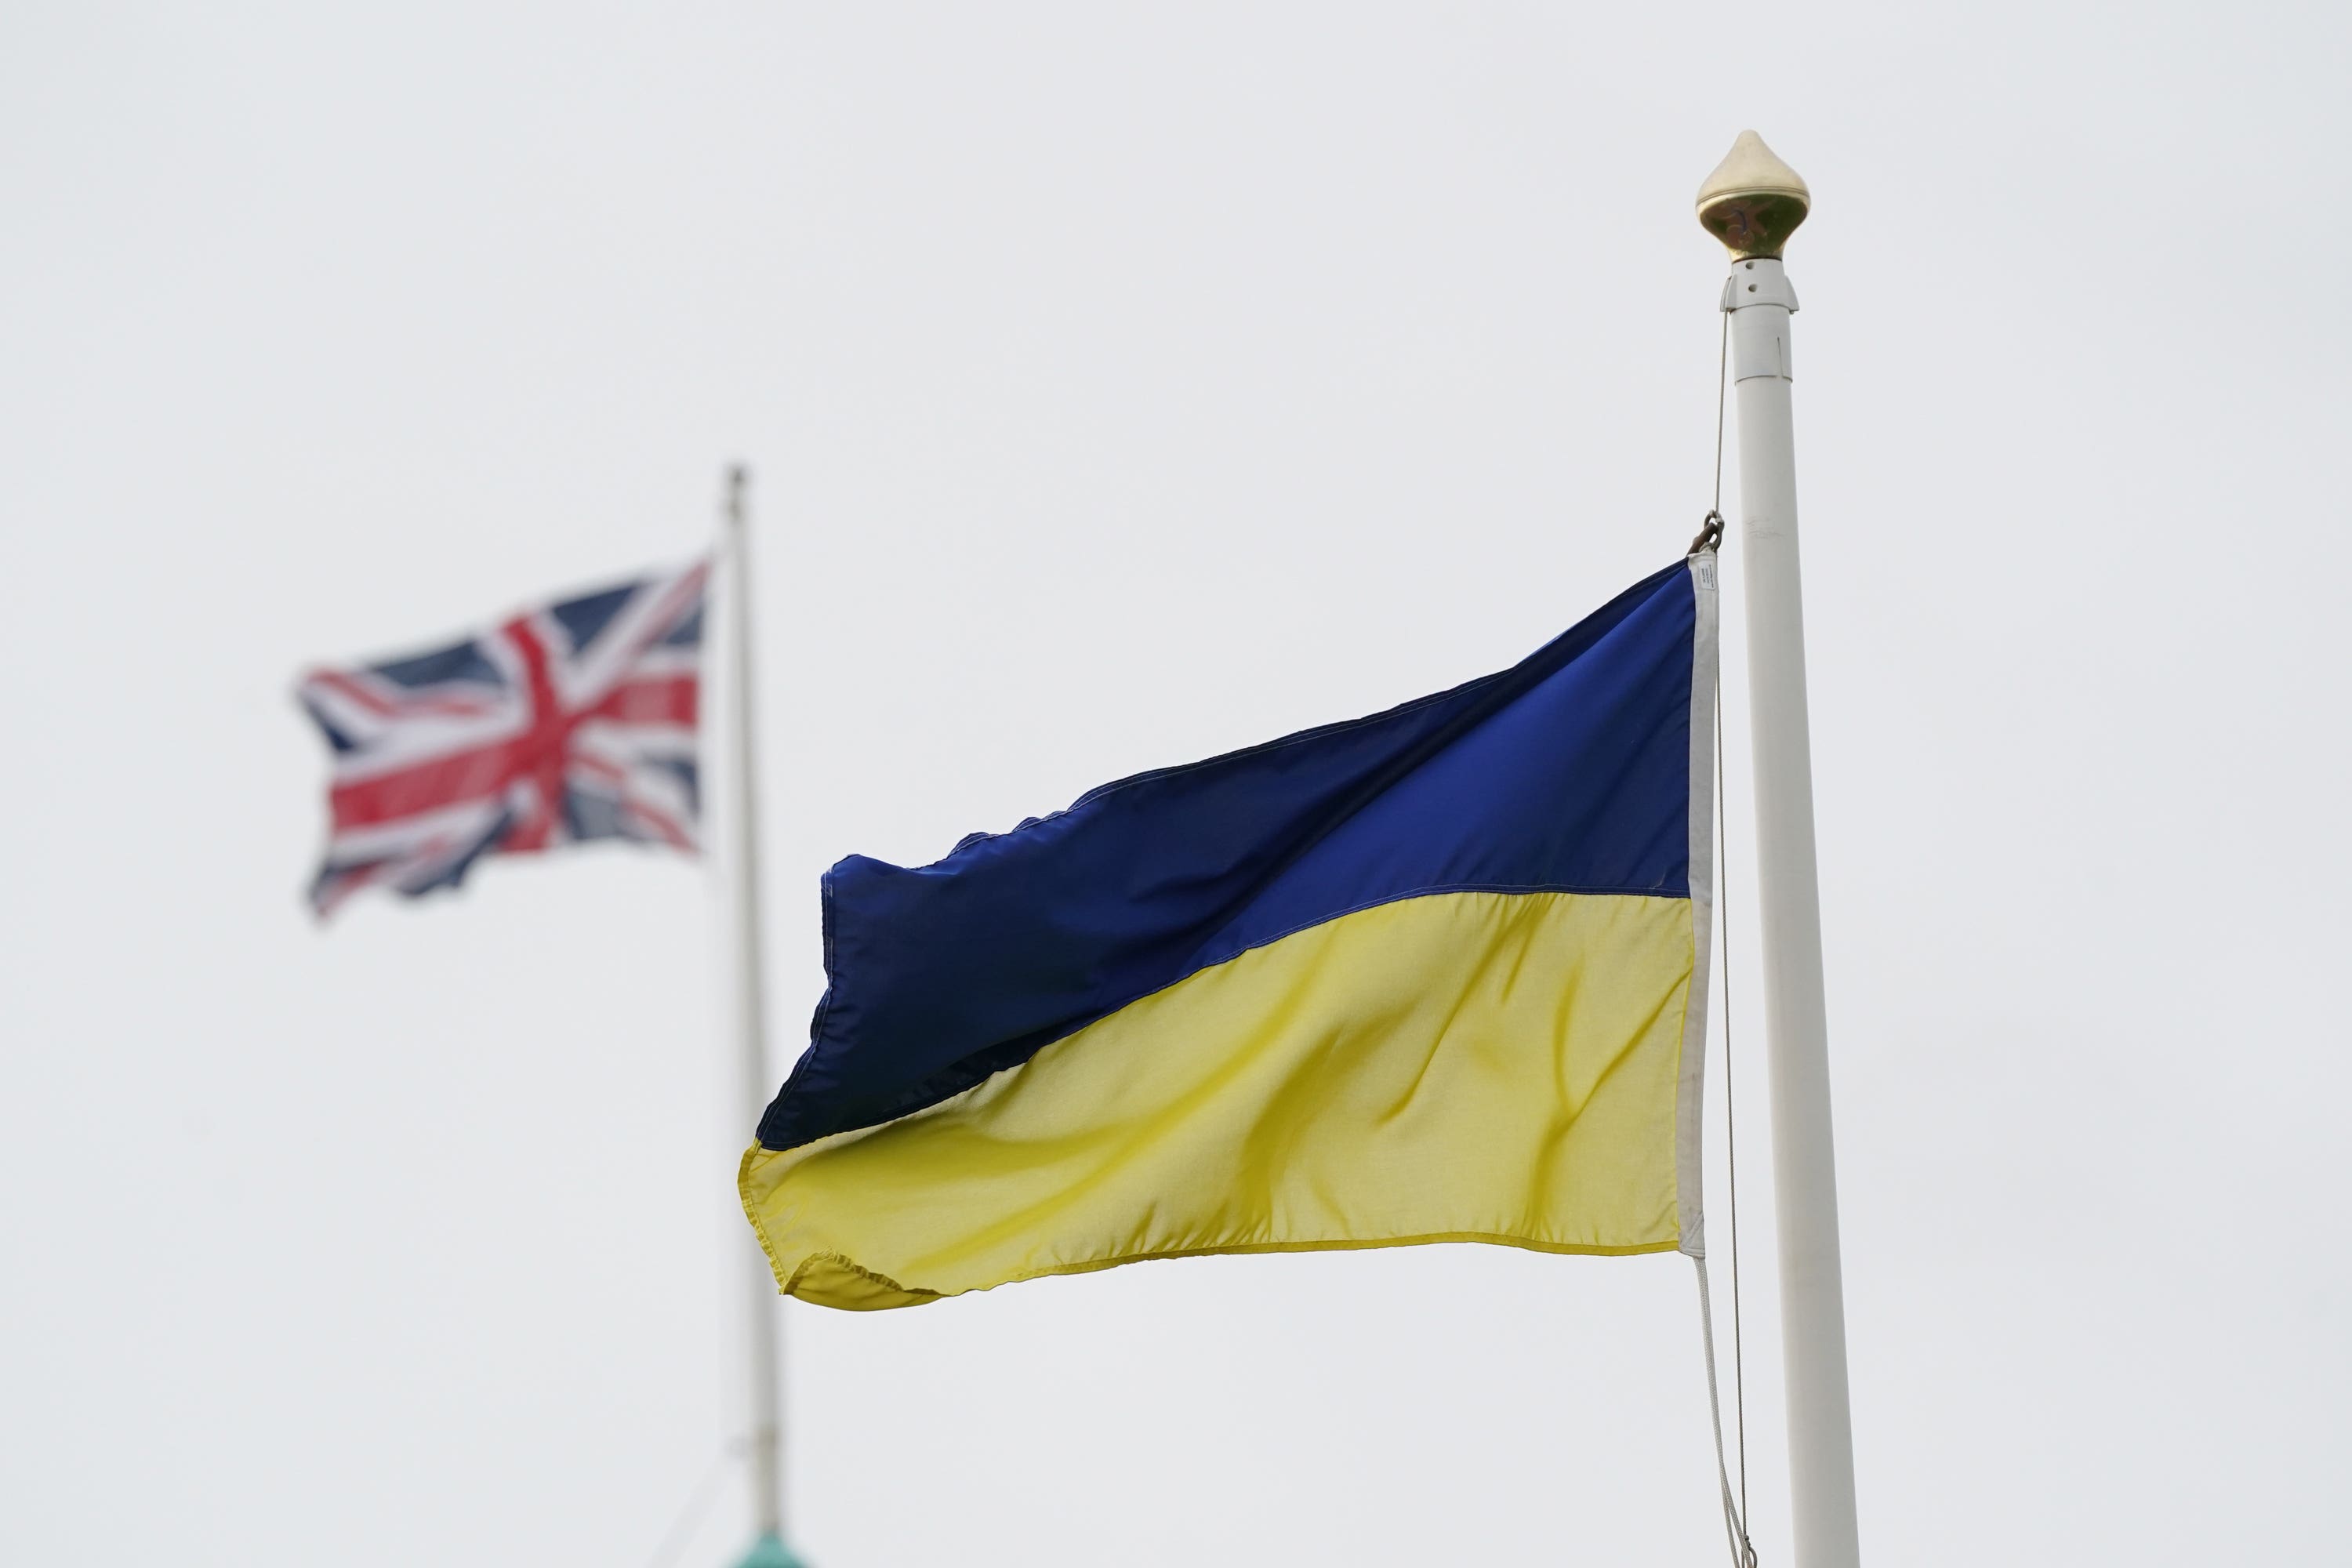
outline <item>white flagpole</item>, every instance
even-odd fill
[[[725,531],[731,736],[731,904],[734,921],[735,1024],[741,1064],[738,1125],[747,1130],[757,1124],[773,1088],[767,1063],[759,871],[760,868],[747,508],[748,470],[739,464],[729,470]],[[766,1258],[755,1248],[748,1250],[747,1379],[751,1399],[750,1462],[756,1529],[762,1544],[782,1540],[781,1371],[775,1284]]]
[[[1699,191],[1699,221],[1732,252],[1721,308],[1729,315],[1730,375],[1736,384],[1763,977],[1771,1110],[1795,1565],[1799,1568],[1857,1568],[1859,1562],[1829,1077],[1798,538],[1790,388],[1790,322],[1797,303],[1780,258],[1784,243],[1810,209],[1803,181],[1748,131]]]

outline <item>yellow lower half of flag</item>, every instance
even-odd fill
[[[1616,1254],[1672,1250],[1683,1243],[1676,1138],[1695,947],[1689,900],[1622,895],[1465,892],[1412,897],[1336,918],[1206,969],[1094,1023],[953,1098],[891,1122],[779,1152],[752,1147],[740,1165],[740,1194],[784,1292],[824,1305],[865,1310],[908,1305],[1023,1279],[1189,1255],[1485,1241],[1556,1252]]]

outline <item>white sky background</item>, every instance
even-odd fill
[[[288,696],[306,662],[391,651],[703,547],[727,459],[755,465],[777,1077],[820,987],[815,877],[848,851],[919,862],[1116,776],[1378,709],[1507,664],[1681,551],[1708,501],[1721,261],[1688,200],[1743,124],[1806,174],[1821,205],[1790,252],[1814,721],[1864,1545],[1878,1563],[2322,1562],[2341,1552],[2347,1309],[2344,570],[2346,14],[2341,7],[1277,5],[108,8],[16,4],[0,17],[0,729],[15,740],[0,916],[0,1561],[48,1564],[645,1564],[729,1432],[740,1225],[711,889],[690,864],[617,848],[486,866],[463,897],[306,920],[326,760]],[[878,1316],[787,1306],[794,1534],[817,1566],[1719,1562],[1690,1268],[1459,1247],[1147,1265]],[[1754,1514],[1767,1563],[1787,1555],[1734,538],[1726,602]],[[746,1529],[740,1489],[725,1492],[679,1561],[719,1565]]]

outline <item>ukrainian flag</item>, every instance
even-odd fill
[[[1710,891],[1716,560],[1705,552],[1647,579],[1515,668],[1377,715],[1102,786],[1066,809],[910,869],[853,856],[823,880],[827,989],[805,1053],[765,1115],[740,1171],[742,1201],[786,1294],[856,1310],[911,1305],[1018,1280],[1183,1256],[1483,1241],[1559,1253],[1701,1252],[1698,1119]]]

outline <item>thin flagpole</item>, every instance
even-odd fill
[[[1732,254],[1720,309],[1729,316],[1731,376],[1737,398],[1760,931],[1791,1491],[1795,1568],[1857,1568],[1859,1553],[1836,1194],[1805,664],[1791,404],[1790,318],[1798,304],[1780,259],[1785,242],[1810,210],[1810,194],[1801,179],[1748,131],[1700,190],[1698,217]]]
[[[731,838],[731,910],[734,923],[735,1029],[740,1049],[740,1127],[755,1127],[772,1088],[767,1061],[764,1008],[764,952],[761,940],[757,785],[747,507],[748,470],[739,464],[730,468],[725,509],[724,570],[728,596],[733,825]],[[746,1373],[751,1403],[749,1453],[755,1526],[762,1544],[782,1539],[782,1442],[780,1352],[776,1287],[766,1259],[757,1249],[748,1249]]]

